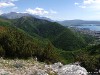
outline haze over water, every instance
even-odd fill
[[[87,25],[85,26],[77,26],[75,27],[82,28],[87,28],[94,31],[100,31],[100,26],[98,25]]]

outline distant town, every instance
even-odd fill
[[[88,28],[78,28],[74,26],[75,27],[71,26],[73,27],[69,26],[71,27],[67,27],[74,31],[84,34],[87,34],[92,36],[98,40],[94,41],[97,43],[95,44],[99,44],[100,40],[100,31],[92,30],[91,30]]]

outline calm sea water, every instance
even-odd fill
[[[86,26],[77,26],[75,27],[82,28],[87,28],[94,31],[100,31],[100,26],[94,25],[88,25]]]

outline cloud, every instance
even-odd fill
[[[79,5],[79,3],[75,2],[75,5]]]
[[[48,11],[42,8],[36,7],[35,9],[31,9],[31,8],[26,9],[26,12],[32,14],[39,15],[43,16],[42,15],[54,14],[58,13],[56,11],[52,10],[50,10]]]
[[[94,2],[94,0],[83,0],[84,5],[90,4]]]
[[[0,8],[5,7],[9,7],[14,6],[16,5],[10,2],[5,3],[7,2],[0,2]]]
[[[28,8],[26,11],[26,12],[31,14],[42,15],[50,13],[42,8],[38,8],[38,7],[34,9]]]
[[[1,0],[0,3],[0,8],[7,7],[12,7],[16,5],[12,2],[19,1],[17,0]]]
[[[84,0],[80,3],[78,3],[78,5],[76,3],[74,4],[80,7],[83,8],[89,8],[93,10],[99,10],[100,12],[100,0]]]
[[[86,6],[80,6],[78,7],[85,8],[86,8]]]
[[[14,2],[19,0],[8,0]]]
[[[19,0],[0,0],[0,2],[14,2]]]

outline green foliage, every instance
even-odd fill
[[[89,47],[85,48],[87,45],[94,40],[94,38],[88,35],[84,35],[79,33],[74,32],[63,26],[55,22],[51,22],[44,20],[38,19],[31,17],[23,17],[21,18],[12,20],[2,19],[0,21],[0,56],[6,58],[23,58],[36,57],[39,59],[37,60],[43,61],[48,63],[55,62],[59,61],[65,64],[68,63],[77,62],[75,61],[80,61],[83,67],[84,66],[88,71],[92,71],[96,68],[99,68],[100,66],[100,65],[96,65],[100,63],[100,45]],[[85,49],[80,50],[82,49],[79,48],[84,48]]]
[[[1,45],[0,46],[0,56],[2,56],[2,58],[5,54],[5,52]]]
[[[58,35],[63,31],[67,29],[66,28],[55,22],[49,22],[47,23],[38,25],[37,27],[39,31],[39,35],[45,38],[47,38],[51,40],[51,41],[55,40]]]
[[[7,26],[11,24],[10,21],[9,21],[5,19],[0,18],[0,26]]]
[[[94,43],[94,41],[97,39],[91,35],[80,33],[82,32],[78,32],[74,30],[74,34],[81,38],[81,40],[83,40],[86,44],[84,45],[88,45]]]
[[[78,52],[74,53],[75,54],[75,59],[76,59],[76,61],[78,61],[81,62],[81,65],[87,69],[89,72],[94,72],[95,71],[95,69],[99,69],[100,68],[100,64],[99,63],[100,63],[100,53],[99,52],[100,51],[100,46],[98,45],[97,46],[89,46],[90,47],[84,48],[84,49],[80,50]],[[98,51],[99,50],[99,51]]]
[[[61,24],[59,24],[55,22],[51,22],[44,20],[38,19],[31,17],[23,17],[18,19],[12,20],[13,26],[15,26],[23,30],[32,36],[34,36],[38,38],[45,38],[50,40],[54,46],[60,49],[66,50],[66,51],[71,50],[80,49],[78,48],[85,47],[87,44],[84,39],[86,38],[78,37],[80,36],[74,34],[72,31],[65,27],[60,25]]]
[[[42,24],[42,21],[38,19],[31,17],[20,17],[22,18],[12,20],[12,25],[17,27],[23,30],[32,36],[39,36],[37,34],[39,33],[38,28],[37,30],[36,25],[41,24]]]
[[[57,36],[56,40],[54,41],[54,45],[59,48],[64,50],[68,50],[66,51],[70,50],[74,50],[79,49],[85,46],[86,43],[80,38],[79,38],[75,35],[74,34],[74,33],[69,30],[65,30],[65,31],[61,33],[61,34]]]
[[[22,32],[16,28],[12,27],[14,28],[10,27],[4,27],[5,29],[5,31],[0,34],[0,55],[6,58],[22,58],[37,57],[40,61],[44,61],[47,60],[51,62],[54,62],[58,60],[59,59],[55,57],[57,57],[55,53],[54,55],[54,49],[55,49],[51,43],[47,41],[41,41],[35,38],[32,38],[26,34]]]

